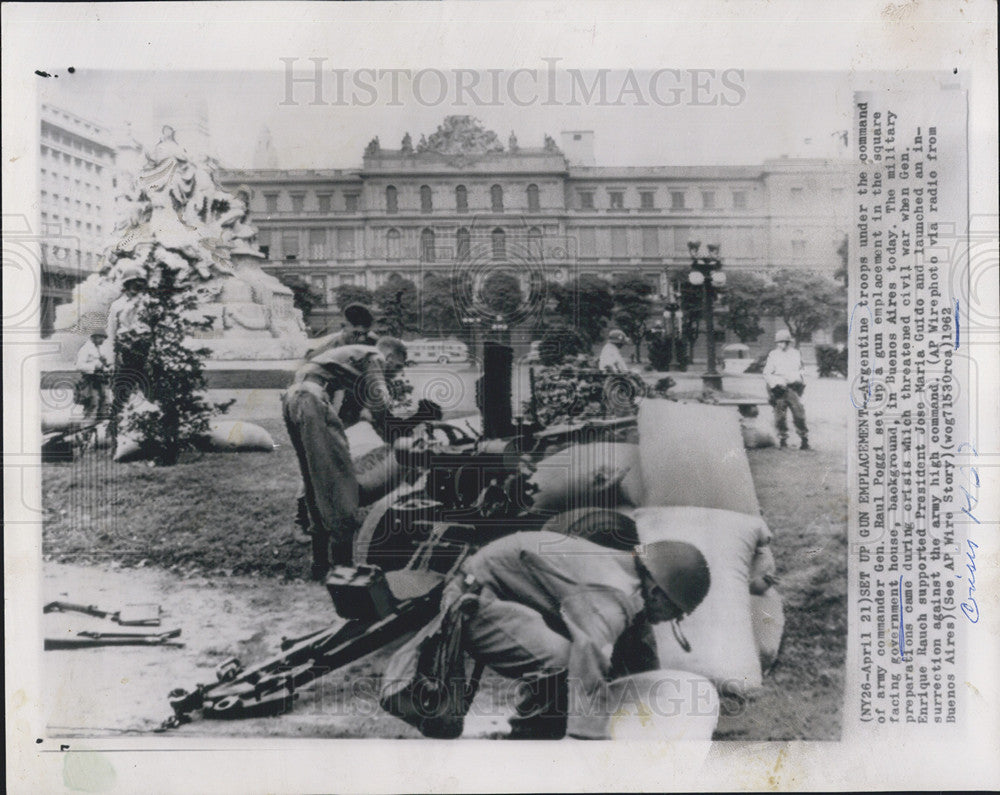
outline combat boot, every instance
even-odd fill
[[[808,442],[807,437],[801,437],[800,450],[810,450],[811,448]]]
[[[516,707],[516,715],[510,719],[511,732],[506,739],[558,740],[566,736],[568,717],[568,674],[565,668],[544,669],[544,670],[522,677],[518,685],[518,693],[520,700]]]
[[[786,438],[782,437],[780,440],[779,444],[779,448],[784,449],[788,447]]]

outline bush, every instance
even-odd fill
[[[554,326],[546,331],[539,346],[539,357],[542,364],[546,366],[554,366],[570,357],[589,353],[589,344],[580,332],[570,326]]]
[[[840,376],[847,377],[848,356],[846,347],[823,345],[815,345],[815,352],[819,377],[826,378]]]

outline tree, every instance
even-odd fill
[[[311,311],[318,306],[322,306],[325,302],[325,296],[315,287],[296,275],[285,275],[278,278],[281,282],[293,291],[293,305],[302,313],[304,320],[308,321]]]
[[[507,317],[511,315],[523,306],[524,298],[520,282],[516,277],[508,273],[498,272],[486,277],[480,289],[479,299],[490,311]]]
[[[728,309],[724,322],[726,328],[733,332],[744,344],[755,341],[765,331],[760,322],[763,316],[762,302],[769,289],[768,280],[756,273],[740,271],[729,272],[723,296]]]
[[[336,289],[336,293],[337,303],[341,310],[352,303],[360,303],[370,307],[374,306],[375,301],[372,291],[362,286],[350,284],[341,284]]]
[[[832,274],[834,279],[842,283],[845,288],[848,286],[848,265],[849,245],[847,236],[845,233],[838,247],[836,252],[841,263],[840,268]]]
[[[426,277],[420,292],[421,332],[425,334],[433,333],[440,337],[459,332],[462,328],[462,323],[458,313],[457,295],[454,289],[453,278],[432,273]]]
[[[614,303],[610,285],[606,280],[591,274],[582,274],[566,286],[555,283],[549,285],[554,303],[552,314],[558,320],[567,325],[575,326],[591,346],[600,340],[605,324],[611,316]]]
[[[205,398],[204,360],[211,352],[206,348],[191,348],[186,338],[194,331],[209,329],[212,325],[211,318],[199,320],[195,316],[199,302],[193,284],[186,278],[185,269],[173,267],[158,257],[151,266],[151,285],[139,299],[138,323],[120,333],[115,342],[116,351],[127,361],[142,362],[141,380],[145,385],[146,401],[137,400],[135,395],[123,412],[120,433],[138,440],[142,451],[157,464],[166,466],[176,464],[183,447],[199,442],[209,431],[209,419],[232,404],[211,404]]]
[[[776,272],[761,301],[761,309],[764,314],[784,321],[797,343],[805,339],[815,331],[839,318],[844,312],[843,288],[828,276],[792,269],[783,269]]]
[[[654,291],[653,286],[641,276],[639,272],[617,276],[613,285],[613,295],[615,310],[615,321],[635,346],[635,360],[640,361],[641,346],[650,312],[650,299]]]
[[[417,331],[419,322],[418,297],[416,285],[410,280],[393,273],[382,286],[376,289],[373,294],[374,303],[381,312],[380,324],[389,335],[400,337],[407,332]]]

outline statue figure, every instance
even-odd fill
[[[508,149],[510,153],[517,153],[519,150],[519,146],[517,138],[514,132],[511,131],[508,142]]]
[[[410,134],[407,132],[404,136],[401,143],[401,150],[403,154],[409,155],[413,154],[413,149],[412,140]]]
[[[365,156],[372,156],[376,155],[380,153],[380,144],[378,136],[375,136],[368,144],[365,150]]]
[[[544,150],[548,152],[553,152],[557,151],[557,146],[555,141],[552,137],[545,133],[544,140]]]

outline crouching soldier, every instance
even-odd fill
[[[447,584],[442,599],[443,615],[460,603],[467,615],[461,623],[461,646],[480,666],[485,665],[508,677],[519,679],[517,713],[511,720],[511,739],[559,739],[568,734],[586,739],[595,726],[590,710],[603,683],[618,670],[618,675],[656,668],[655,645],[647,628],[656,622],[675,622],[675,635],[683,647],[689,648],[676,624],[699,605],[709,590],[710,578],[707,563],[697,548],[684,542],[660,541],[625,552],[609,549],[586,540],[546,531],[516,533],[488,544],[464,563],[458,576]],[[383,706],[392,703],[386,688],[399,687],[390,681],[383,689]],[[386,671],[405,669],[394,658]],[[478,603],[471,611],[467,606],[472,594]],[[406,654],[409,644],[396,654]]]
[[[440,413],[429,416],[429,406],[421,405],[421,413],[405,420],[395,419],[389,410],[391,400],[386,383],[404,368],[407,350],[401,341],[392,337],[382,337],[375,346],[346,345],[324,351],[303,364],[295,374],[293,383],[282,397],[283,418],[297,456],[305,488],[305,504],[313,549],[312,577],[322,580],[330,565],[350,565],[359,499],[358,485],[343,424],[336,409],[336,400],[347,395],[354,397],[370,413],[374,429],[387,440],[425,419],[440,419]]]

